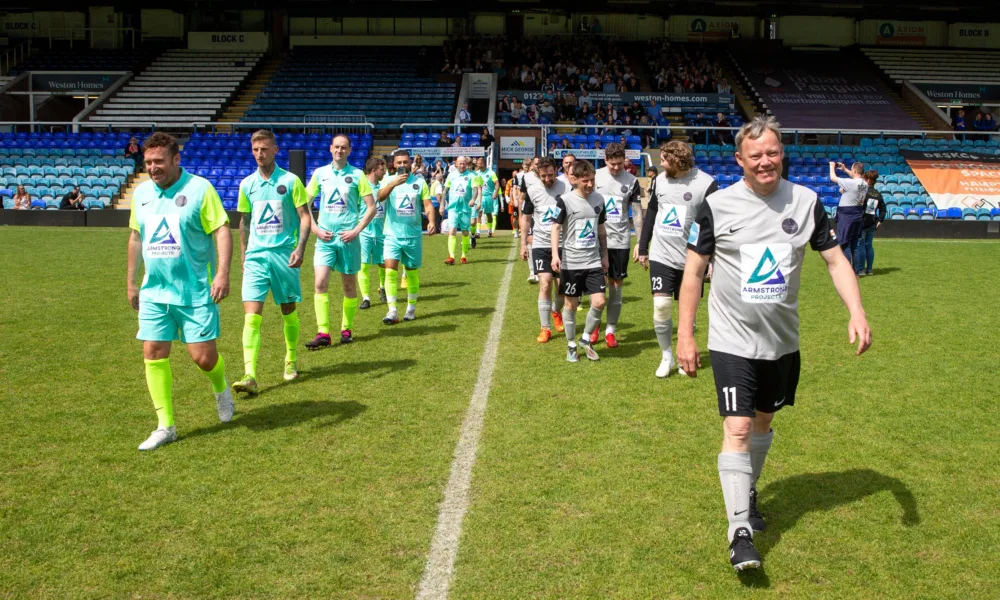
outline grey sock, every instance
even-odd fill
[[[554,296],[552,305],[555,312],[562,312],[565,301],[565,296],[558,293],[558,287],[553,283]]]
[[[748,520],[750,492],[752,474],[751,457],[750,453],[729,453],[723,452],[718,455],[718,470],[729,524],[728,537],[731,542],[737,529],[744,526],[752,534],[752,528]]]
[[[755,485],[759,478],[773,439],[774,431],[770,430],[767,434],[752,433],[750,451],[752,466],[752,481]]]
[[[654,329],[660,349],[665,356],[671,353],[672,335],[672,319],[665,321],[653,321]]]
[[[612,332],[614,331],[619,319],[621,313],[622,305],[623,288],[619,286],[608,286],[607,322],[607,328]]]
[[[597,310],[592,305],[587,314],[584,335],[587,340],[589,340],[591,334],[599,327],[602,314],[602,310]]]
[[[551,311],[551,302],[546,299],[539,299],[537,302],[538,312],[540,319],[541,327],[550,329],[551,327],[550,319]]]
[[[576,326],[575,317],[576,319],[576,310],[571,308],[566,304],[562,312],[566,338],[571,346],[575,346],[576,342],[575,338]]]

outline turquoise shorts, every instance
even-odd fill
[[[247,255],[244,265],[242,288],[242,301],[247,302],[265,302],[269,289],[276,304],[298,303],[302,301],[300,268],[293,268],[288,266],[291,250],[281,249],[274,249]]]
[[[170,342],[179,339],[186,344],[206,342],[219,338],[221,331],[218,305],[214,303],[197,306],[182,306],[140,301],[138,317],[139,327],[137,339],[145,341]]]
[[[481,214],[494,215],[498,214],[498,204],[495,200],[491,199],[483,200]]]
[[[362,264],[383,264],[384,246],[385,236],[373,237],[361,236],[361,260]]]
[[[384,241],[384,260],[398,260],[406,269],[415,270],[420,268],[422,263],[422,238],[417,238],[399,239],[391,237],[386,237]]]
[[[314,256],[314,266],[325,266],[346,275],[356,274],[360,270],[361,260],[361,245],[360,236],[349,243],[345,243],[339,238],[338,234],[334,234],[334,239],[327,243],[317,239]]]
[[[471,221],[471,215],[467,212],[449,211],[448,217],[450,229],[458,231],[466,232],[470,231]]]

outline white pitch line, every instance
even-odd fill
[[[510,252],[506,268],[499,289],[498,297],[481,361],[476,382],[456,447],[449,477],[440,506],[437,524],[424,572],[416,596],[417,600],[447,600],[458,551],[463,520],[469,505],[469,491],[480,438],[487,406],[487,402],[497,358],[497,353],[516,256],[517,239],[515,243]]]

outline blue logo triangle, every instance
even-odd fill
[[[754,271],[749,278],[747,282],[749,284],[778,285],[786,282],[777,262],[769,248],[766,248]]]
[[[270,204],[266,204],[258,223],[261,224],[275,224],[280,225],[280,220]]]
[[[150,244],[177,244],[170,230],[170,228],[166,218],[163,218],[155,230],[150,239]]]
[[[614,197],[609,197],[606,203],[605,208],[606,212],[608,216],[620,216],[621,212],[616,201]]]
[[[585,224],[578,237],[582,240],[582,239],[593,238],[595,234],[594,228],[591,222],[588,219]]]
[[[665,225],[669,227],[682,228],[682,226],[679,220],[677,213],[676,208],[671,208],[662,222]]]
[[[340,192],[339,188],[335,188],[333,193],[328,200],[327,204],[331,206],[346,206],[346,203],[343,198]]]
[[[399,207],[400,210],[413,210],[414,206],[411,199],[408,195],[403,197]]]

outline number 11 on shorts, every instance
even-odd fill
[[[726,412],[735,412],[737,409],[736,401],[737,395],[737,391],[736,387],[722,387],[724,398]]]

